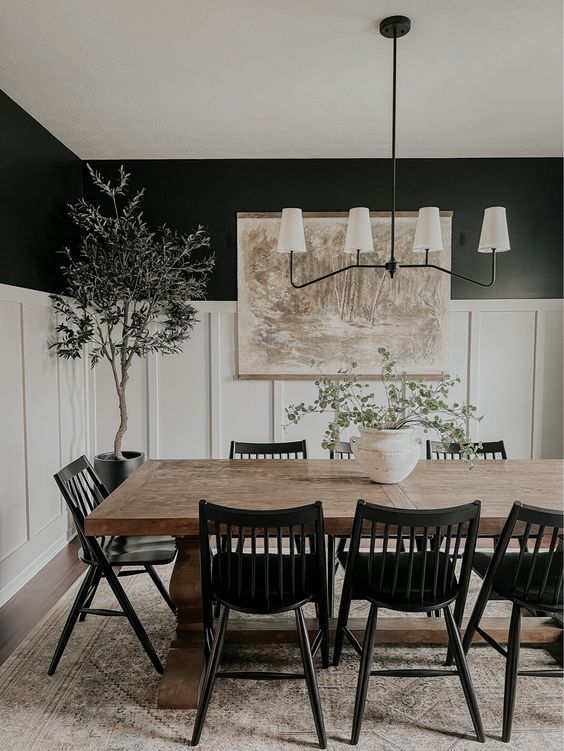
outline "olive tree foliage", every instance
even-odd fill
[[[70,217],[80,230],[80,241],[76,250],[62,249],[67,261],[63,268],[65,283],[64,294],[52,294],[51,298],[57,315],[57,338],[50,345],[60,357],[68,359],[81,358],[86,350],[92,367],[106,359],[110,364],[119,405],[119,424],[112,449],[116,459],[122,459],[122,441],[128,422],[126,390],[133,358],[155,353],[167,355],[179,352],[197,322],[196,311],[191,301],[203,299],[208,278],[215,260],[209,253],[210,237],[201,226],[188,236],[163,225],[156,231],[149,228],[142,214],[141,203],[144,191],[131,192],[128,175],[121,166],[116,182],[106,181],[88,165],[89,175],[111,209],[105,213],[100,206],[83,199],[69,207]]]

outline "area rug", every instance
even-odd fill
[[[0,750],[7,751],[176,751],[188,747],[195,711],[160,710],[155,706],[159,679],[124,619],[89,617],[76,627],[54,678],[46,676],[49,663],[79,582],[75,584],[0,668]],[[458,677],[420,679],[375,677],[371,678],[359,749],[372,751],[478,749]],[[201,751],[274,750],[292,751],[318,747],[304,682],[300,681],[260,682],[223,679],[217,683],[200,744]],[[519,681],[512,743],[504,744],[500,741],[502,709],[504,660],[493,649],[475,646],[470,653],[470,666],[490,749],[559,751],[562,747],[562,681],[523,676]],[[352,650],[346,648],[340,667],[317,671],[330,749],[348,749],[359,660]],[[164,661],[174,626],[173,617],[147,577],[140,576],[122,580],[156,648]],[[300,670],[299,649],[288,646],[241,647],[230,645],[223,661],[232,669]],[[376,647],[374,668],[440,666],[446,652],[441,648]],[[522,667],[554,665],[556,659],[544,649],[523,649]],[[115,607],[110,590],[103,583],[94,602],[97,607]],[[507,603],[491,603],[494,614],[507,612]],[[171,569],[160,572],[167,580]]]

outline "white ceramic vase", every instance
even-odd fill
[[[356,459],[362,469],[372,481],[380,483],[389,484],[400,482],[412,472],[420,458],[420,443],[415,439],[413,428],[408,427],[395,430],[377,430],[358,426],[360,436],[354,436],[349,439]]]

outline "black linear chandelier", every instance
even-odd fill
[[[392,147],[391,251],[389,260],[383,264],[365,264],[360,262],[360,253],[372,253],[374,249],[369,209],[363,207],[351,208],[349,215],[344,252],[356,254],[356,261],[341,268],[305,282],[297,283],[293,277],[294,253],[306,253],[306,247],[302,211],[298,208],[283,208],[277,251],[290,254],[290,282],[295,289],[303,288],[354,268],[371,269],[378,268],[385,269],[392,279],[399,269],[413,269],[430,268],[484,287],[493,286],[496,276],[496,254],[510,250],[505,207],[495,207],[485,208],[478,252],[492,254],[491,279],[487,283],[475,280],[429,262],[429,253],[443,250],[439,208],[433,207],[419,208],[413,250],[425,254],[425,262],[418,264],[400,264],[395,258],[396,201],[396,118],[397,90],[397,40],[410,32],[411,22],[408,17],[399,15],[386,18],[380,23],[380,33],[393,41]]]

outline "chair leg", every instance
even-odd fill
[[[485,739],[481,718],[466,659],[463,649],[459,631],[449,607],[444,607],[444,612],[450,646],[453,653],[455,662],[476,735],[479,742],[484,743]]]
[[[376,630],[378,609],[374,604],[371,604],[364,640],[356,692],[353,723],[351,738],[351,744],[356,745],[359,740],[371,670],[375,634]]]
[[[313,716],[320,748],[325,749],[327,746],[327,741],[321,705],[309,639],[302,608],[297,608],[295,611],[296,622],[302,659],[309,698]]]
[[[91,593],[85,600],[82,607],[85,608],[90,608],[92,604],[94,598],[101,578],[101,574],[97,566],[94,575],[91,586]],[[86,618],[87,614],[81,612],[78,617],[79,622],[83,622]]]
[[[468,583],[460,588],[454,607],[453,617],[458,630],[460,632],[462,621],[466,606],[468,591],[469,580]],[[453,655],[451,646],[448,644],[447,653],[445,661],[445,666],[451,666],[453,661]]]
[[[479,625],[492,591],[492,588],[487,579],[485,579],[480,590],[466,628],[463,639],[463,650],[466,655],[476,634],[476,630]]]
[[[157,589],[172,612],[176,615],[176,607],[162,581],[156,572],[153,566],[149,565],[145,565],[145,569],[154,583]]]
[[[91,566],[86,573],[70,611],[60,637],[48,671],[49,677],[54,674],[71,635],[92,584],[96,573],[97,567]]]
[[[332,535],[328,535],[327,542],[327,576],[328,592],[329,616],[333,618],[334,608],[335,582],[335,559],[336,555],[335,548],[335,537]]]
[[[191,742],[192,747],[198,745],[212,694],[215,681],[220,661],[229,614],[229,610],[223,603],[220,608],[218,627],[212,644],[200,694]]]
[[[512,609],[507,648],[507,657],[505,675],[504,700],[503,711],[503,729],[502,738],[503,742],[510,742],[514,711],[516,692],[518,670],[520,643],[521,609],[519,605],[514,604]]]
[[[106,577],[107,581],[148,657],[158,673],[162,674],[164,670],[163,666],[144,628],[117,577],[109,564],[102,566],[103,573]]]
[[[344,629],[347,625],[351,602],[351,596],[350,592],[343,588],[336,629],[333,653],[333,665],[338,667],[340,660],[344,639]]]
[[[321,595],[318,610],[318,626],[323,635],[322,638],[321,645],[322,667],[325,669],[329,667],[330,632],[329,631],[329,621],[328,600],[324,598],[323,593]]]

